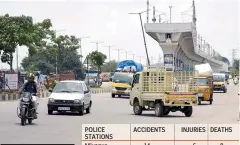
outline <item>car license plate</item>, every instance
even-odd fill
[[[198,93],[199,98],[200,97],[203,97],[203,93]]]
[[[70,107],[58,107],[58,110],[64,111],[62,110],[66,111],[70,110]]]

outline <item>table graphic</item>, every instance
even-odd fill
[[[239,145],[239,124],[82,124],[82,145]]]

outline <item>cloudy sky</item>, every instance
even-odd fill
[[[139,17],[136,15],[130,15],[127,13],[136,12],[140,12],[146,10],[146,0],[75,0],[58,1],[60,0],[44,1],[31,0],[25,1],[4,1],[0,0],[0,14],[3,15],[7,13],[11,15],[25,15],[32,16],[35,22],[48,18],[52,19],[53,29],[58,30],[57,34],[70,34],[75,35],[78,37],[91,36],[88,38],[82,40],[83,53],[84,57],[88,53],[96,49],[96,45],[91,41],[101,41],[105,43],[99,44],[99,51],[104,52],[108,57],[108,48],[103,46],[110,45],[116,45],[113,49],[123,49],[122,52],[126,51],[130,51],[135,54],[135,60],[139,62],[140,60],[138,56],[145,56],[145,53]],[[197,28],[201,36],[216,50],[222,55],[231,59],[230,54],[230,49],[237,48],[240,43],[239,33],[240,13],[237,9],[240,9],[240,2],[237,0],[196,0]],[[150,6],[156,6],[156,10],[167,13],[162,18],[169,21],[169,5],[173,6],[172,11],[172,22],[190,21],[192,12],[190,8],[192,4],[192,0],[150,0]],[[162,52],[157,42],[147,35],[146,35],[148,50],[149,48],[149,56],[152,56],[153,61],[157,61]],[[27,54],[27,48],[21,47],[19,50],[19,63]],[[118,59],[118,54],[116,50],[111,50],[111,59]],[[126,58],[125,53],[120,53],[120,59],[122,60]],[[7,64],[1,64],[1,68],[8,68]],[[143,21],[146,22],[146,14],[143,14]],[[186,11],[187,15],[182,16],[181,12]],[[128,55],[129,60],[133,58],[133,55]],[[16,59],[14,59],[14,67],[16,67]],[[150,12],[150,21],[152,18],[152,12]]]

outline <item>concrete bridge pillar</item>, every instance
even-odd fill
[[[183,70],[185,58],[184,57],[184,52],[182,50],[179,55],[179,70]]]

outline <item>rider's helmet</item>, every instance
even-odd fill
[[[34,81],[35,77],[33,73],[29,73],[27,76],[27,80],[30,81]]]

